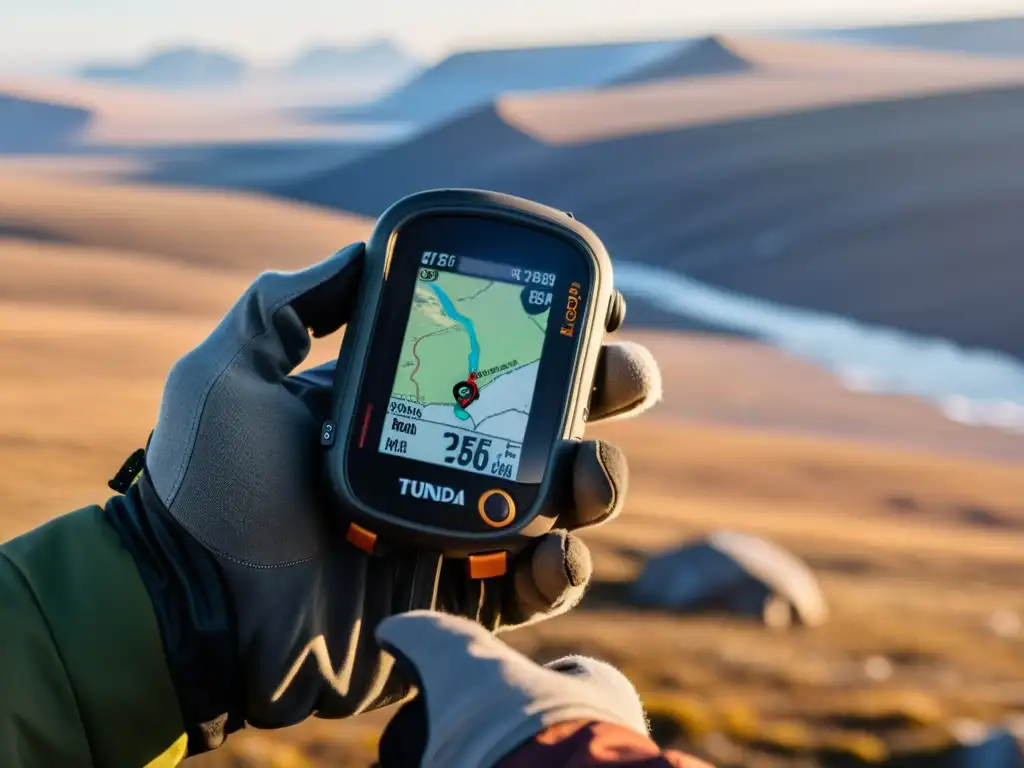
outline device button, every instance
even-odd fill
[[[330,447],[334,444],[336,432],[336,425],[334,421],[328,420],[322,424],[320,435],[320,444],[325,447]]]
[[[607,332],[612,333],[616,332],[623,325],[626,315],[626,304],[624,296],[620,292],[616,290],[613,295],[609,306],[605,323]]]
[[[377,538],[376,534],[352,522],[348,528],[346,535],[346,540],[357,548],[372,555]]]
[[[481,517],[489,526],[497,528],[505,527],[514,521],[516,509],[514,501],[508,493],[500,489],[493,489],[485,492],[480,496],[478,503],[478,510]]]
[[[472,555],[467,558],[467,566],[469,578],[474,580],[498,577],[504,575],[507,571],[507,555],[505,551],[484,554]]]

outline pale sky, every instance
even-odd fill
[[[194,43],[229,49],[261,63],[272,63],[313,42],[353,43],[374,36],[389,36],[422,56],[434,58],[453,48],[566,40],[680,36],[723,30],[996,15],[1004,13],[1024,13],[1024,0],[713,0],[707,3],[690,0],[399,0],[89,0],[0,0],[0,63],[78,60],[87,57],[122,57],[138,55],[157,46]]]

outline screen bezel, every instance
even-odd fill
[[[510,532],[529,524],[529,514],[542,486],[554,446],[564,435],[568,406],[596,287],[594,257],[579,239],[552,226],[524,222],[491,213],[428,212],[402,222],[389,239],[383,285],[347,442],[346,474],[351,492],[363,505],[397,519],[438,530],[492,536],[496,532],[476,512],[478,497],[487,490],[502,489],[512,496],[519,511]],[[456,254],[558,274],[516,481],[509,480],[383,453],[378,448],[420,267],[420,256],[424,250]],[[451,505],[434,502],[414,503],[400,495],[399,478],[426,480],[433,484],[464,491],[465,502],[459,515]],[[573,337],[561,334],[569,288],[574,283],[579,286],[580,300]]]

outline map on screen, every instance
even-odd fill
[[[379,446],[381,452],[507,479],[516,479],[546,333],[551,294],[515,284],[431,269],[420,269]]]

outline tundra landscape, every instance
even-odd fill
[[[638,419],[597,425],[587,434],[620,444],[631,462],[629,497],[619,520],[584,534],[595,555],[595,583],[575,612],[507,635],[509,642],[541,661],[577,651],[615,662],[636,682],[659,739],[726,765],[945,765],[947,751],[999,729],[1024,738],[1024,592],[1020,589],[1024,532],[1024,311],[1014,270],[1024,239],[1019,211],[1024,197],[1024,48],[984,50],[983,22],[944,25],[791,36],[722,35],[648,42],[470,50],[417,66],[377,50],[381,75],[373,93],[324,85],[323,74],[276,73],[271,83],[163,90],[162,79],[139,81],[130,69],[63,77],[0,75],[0,498],[0,541],[111,494],[105,483],[151,432],[170,365],[202,339],[260,271],[303,268],[368,235],[375,217],[403,194],[435,187],[480,187],[522,195],[572,212],[607,242],[629,310],[621,337],[649,345],[663,369],[663,401]],[[629,589],[649,557],[721,529],[761,535],[803,560],[819,583],[829,614],[821,626],[770,627],[761,618],[714,610],[683,613],[634,605]],[[315,720],[281,731],[245,731],[195,765],[282,768],[371,765],[387,709],[339,723]],[[341,335],[317,340],[306,366],[336,357]],[[1023,29],[1024,20],[1000,19],[990,29]]]

